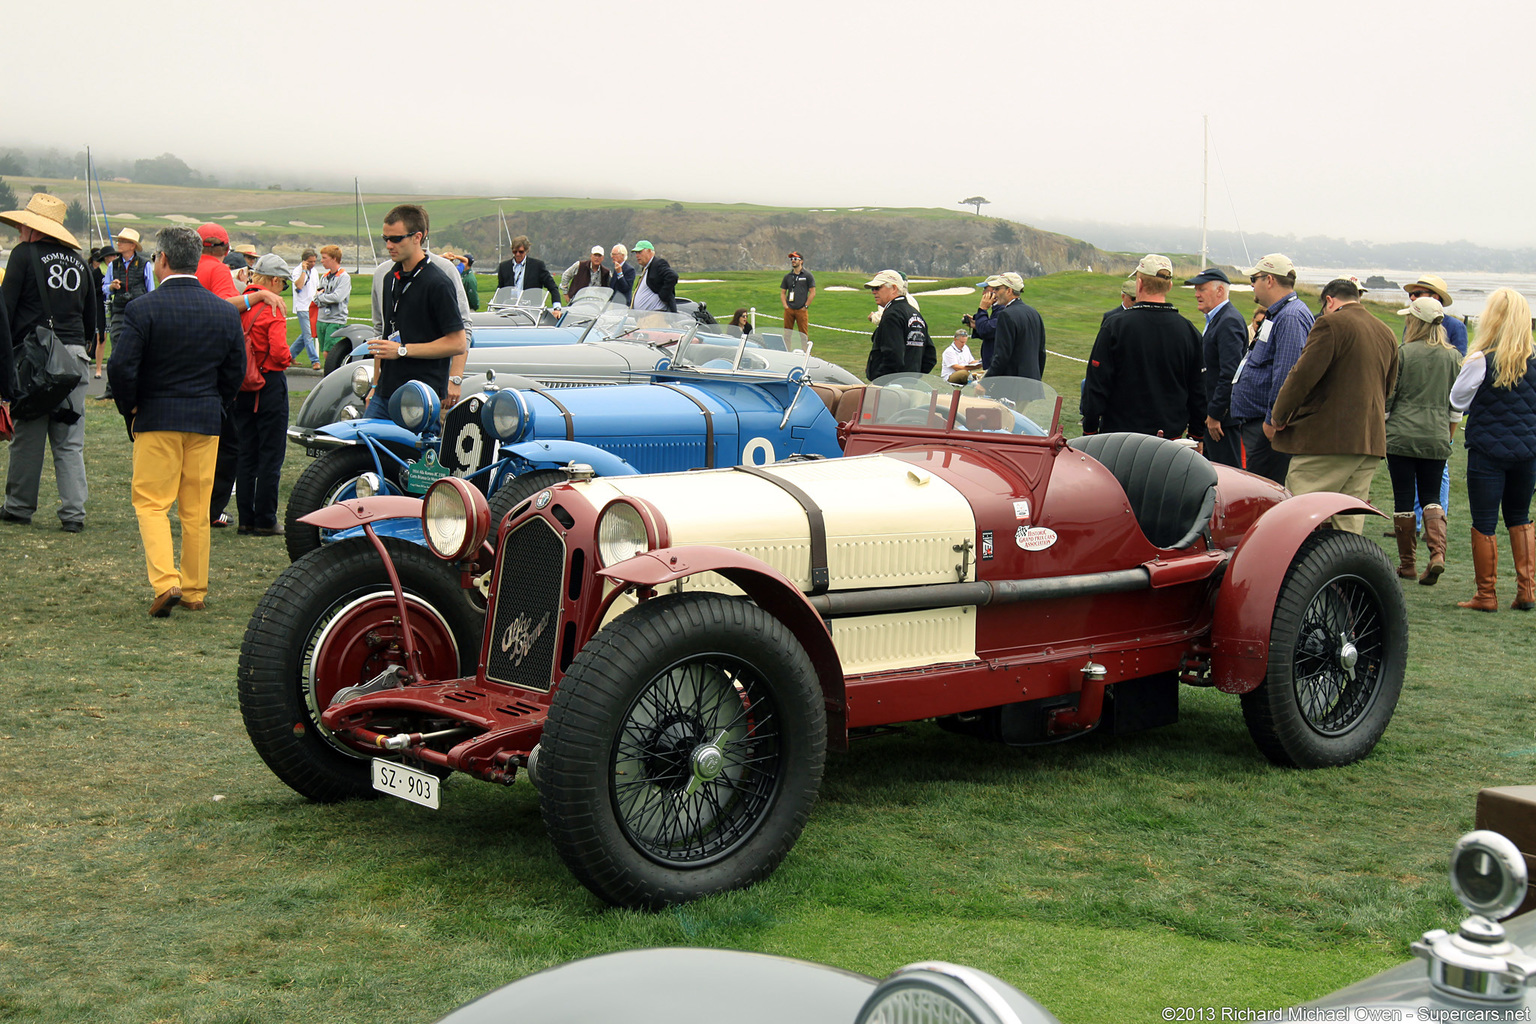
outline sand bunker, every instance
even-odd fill
[[[519,201],[521,197],[494,197],[488,201],[501,202],[506,202]]]
[[[313,224],[307,223],[300,220],[288,221],[289,226],[305,228],[323,228],[323,225]]]
[[[159,218],[177,224],[198,224],[203,222],[195,218],[177,214],[164,214]]]
[[[957,296],[971,294],[976,290],[972,287],[966,286],[957,286],[952,288],[914,292],[912,294],[919,297],[924,297]]]
[[[232,220],[236,219],[239,215],[232,214],[230,215],[224,215],[213,219],[216,220]]]
[[[723,279],[680,279],[678,283],[682,284],[723,283]]]
[[[114,213],[109,216],[112,218],[123,220],[138,220],[141,218],[138,215],[130,213]]]
[[[253,227],[264,226],[266,222],[263,220],[258,220],[254,221],[236,221],[236,226],[247,227]]]
[[[861,289],[849,286],[834,285],[832,286],[827,286],[821,290],[827,291],[850,292],[860,291]]]

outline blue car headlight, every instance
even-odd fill
[[[532,436],[534,423],[534,412],[523,393],[515,389],[503,389],[489,396],[481,414],[482,424],[487,433],[503,443],[515,443]]]
[[[389,400],[389,410],[391,419],[402,427],[414,433],[424,433],[430,425],[435,427],[441,413],[441,403],[436,393],[422,381],[408,381],[397,389]]]

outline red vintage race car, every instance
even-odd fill
[[[439,780],[454,770],[503,784],[528,771],[555,847],[583,884],[614,905],[657,907],[749,885],[769,875],[791,850],[815,802],[825,754],[885,725],[921,720],[1015,745],[1054,743],[1100,729],[1119,734],[1176,722],[1180,685],[1209,686],[1237,695],[1258,750],[1278,765],[1313,768],[1351,763],[1371,752],[1391,718],[1405,673],[1407,625],[1400,588],[1383,550],[1360,536],[1327,528],[1330,516],[1374,512],[1349,496],[1322,492],[1296,497],[1260,477],[1212,465],[1185,443],[1140,435],[1062,436],[1058,397],[1038,381],[989,380],[963,390],[919,378],[822,399],[856,413],[844,423],[845,458],[598,480],[574,465],[567,482],[526,494],[494,532],[485,498],[461,480],[440,480],[423,500],[383,497],[344,502],[307,517],[328,530],[365,524],[367,537],[330,545],[290,565],[256,609],[242,647],[238,694],[254,746],[279,777],[309,799],[329,801],[387,793],[436,807]],[[419,514],[430,549],[377,537],[368,523]]]

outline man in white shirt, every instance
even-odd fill
[[[293,306],[299,325],[299,336],[290,347],[291,356],[296,358],[301,350],[307,352],[312,369],[321,369],[317,347],[312,334],[309,311],[319,283],[319,274],[315,269],[318,256],[314,249],[304,249],[301,256],[301,264],[292,271],[293,291]]]
[[[980,364],[973,357],[968,345],[969,336],[967,330],[961,329],[956,331],[951,345],[946,347],[941,357],[941,375],[952,384],[964,384],[968,382],[974,369],[978,369]]]

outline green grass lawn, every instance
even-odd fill
[[[0,526],[9,601],[0,613],[0,878],[0,1021],[217,1022],[431,1020],[467,999],[543,966],[603,951],[662,944],[727,946],[805,958],[879,975],[912,960],[940,957],[980,966],[1027,990],[1068,1023],[1154,1019],[1165,1004],[1275,1008],[1315,997],[1401,960],[1420,932],[1460,920],[1444,875],[1451,841],[1470,826],[1479,787],[1530,782],[1536,725],[1529,684],[1535,616],[1460,612],[1453,602],[1472,593],[1461,448],[1454,455],[1449,568],[1438,587],[1404,586],[1411,624],[1409,672],[1396,717],[1373,756],[1348,768],[1305,773],[1272,768],[1248,740],[1236,697],[1185,688],[1180,723],[1150,733],[1017,751],[915,725],[830,758],[821,799],[799,844],[773,878],[755,888],[658,914],[607,910],[569,875],[545,838],[533,787],[450,779],[438,813],[395,801],[313,806],[279,783],[251,749],[237,710],[234,680],[240,642],[254,603],[287,562],[281,541],[215,531],[209,611],[154,621],[129,494],[130,444],[108,403],[88,403],[89,527],[74,537],[57,531],[51,473],[33,527]],[[1118,279],[1073,273],[1027,282],[1025,298],[1044,313],[1050,349],[1083,359],[1102,311],[1115,303]],[[867,346],[868,293],[820,292],[812,321],[863,333],[811,332],[819,352],[860,371]],[[682,287],[721,315],[742,304],[777,310],[777,275],[717,275],[724,283]],[[922,301],[937,342],[973,301],[963,297]],[[1081,364],[1053,355],[1046,376],[1074,409]],[[307,460],[291,448],[283,479],[289,488]],[[366,316],[367,279],[361,279],[352,312]],[[861,283],[856,275],[826,275],[818,284]],[[1384,469],[1373,496],[1390,504]],[[1198,323],[1189,294],[1174,299]]]

